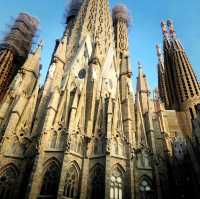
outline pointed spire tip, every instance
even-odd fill
[[[169,32],[172,33],[174,32],[174,24],[172,20],[170,19],[167,20],[167,25],[169,29]]]
[[[138,61],[137,64],[138,64],[138,68],[139,70],[142,69],[142,65],[140,61]]]
[[[166,23],[165,21],[161,21],[161,26],[163,34],[167,32],[167,28]]]
[[[42,38],[38,44],[38,47],[41,48],[43,48],[44,44],[44,40]]]

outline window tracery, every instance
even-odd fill
[[[64,191],[63,195],[68,198],[74,199],[77,198],[78,194],[78,188],[79,180],[79,176],[75,167],[73,165],[67,172],[66,177],[64,189]]]
[[[143,178],[140,183],[139,187],[140,193],[140,198],[143,199],[152,199],[154,198],[153,194],[152,185],[149,179],[145,178]]]
[[[56,199],[57,195],[58,186],[59,180],[59,170],[58,166],[54,163],[52,163],[47,169],[44,175],[43,180],[42,186],[41,188],[40,197],[38,198],[47,198],[47,197],[52,199]]]
[[[123,199],[123,197],[124,183],[123,174],[117,167],[113,172],[111,176],[110,192],[110,199]]]

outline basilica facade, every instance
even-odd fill
[[[132,84],[132,73],[130,61],[128,31],[130,21],[129,12],[126,6],[122,5],[115,6],[111,14],[108,0],[75,0],[70,3],[66,17],[66,25],[62,37],[56,41],[48,71],[44,84],[39,86],[41,52],[43,47],[42,40],[34,51],[30,51],[31,43],[37,28],[38,23],[37,19],[25,13],[19,15],[9,33],[0,45],[0,176],[0,199],[7,199],[136,199],[170,199],[189,198],[196,199],[200,198],[200,147],[200,85],[182,45],[175,32],[173,22],[169,20],[161,23],[163,38],[163,51],[158,44],[156,48],[158,57],[158,88],[151,92],[148,86],[148,80],[142,68],[142,64],[138,63],[137,85],[135,90]]]

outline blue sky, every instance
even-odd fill
[[[135,80],[137,73],[137,61],[139,61],[143,64],[143,68],[147,76],[151,88],[157,87],[157,72],[156,68],[157,60],[155,46],[158,43],[162,44],[162,37],[160,25],[160,21],[170,18],[175,22],[175,31],[185,47],[186,51],[196,73],[200,75],[200,28],[199,24],[200,18],[200,0],[122,0],[110,0],[111,7],[119,2],[127,5],[133,18],[129,33],[131,62],[132,64],[133,78],[134,86],[135,88]],[[6,30],[8,30],[7,26],[11,21],[11,17],[15,17],[20,12],[27,12],[39,18],[40,22],[40,30],[38,31],[36,41],[43,38],[45,42],[42,59],[42,63],[43,67],[42,72],[41,83],[44,80],[55,43],[55,39],[60,38],[64,29],[64,23],[63,14],[67,0],[1,0],[0,25],[0,37],[2,38]]]

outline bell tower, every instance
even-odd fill
[[[164,22],[161,23],[164,41],[163,46],[164,55],[165,73],[165,83],[167,88],[167,92],[169,103],[169,108],[174,109],[178,111],[185,111],[190,119],[194,119],[196,115],[196,109],[197,105],[200,100],[200,88],[198,80],[194,72],[191,64],[187,56],[184,48],[180,41],[177,37],[174,29],[174,25],[172,21],[168,19],[167,24]]]

